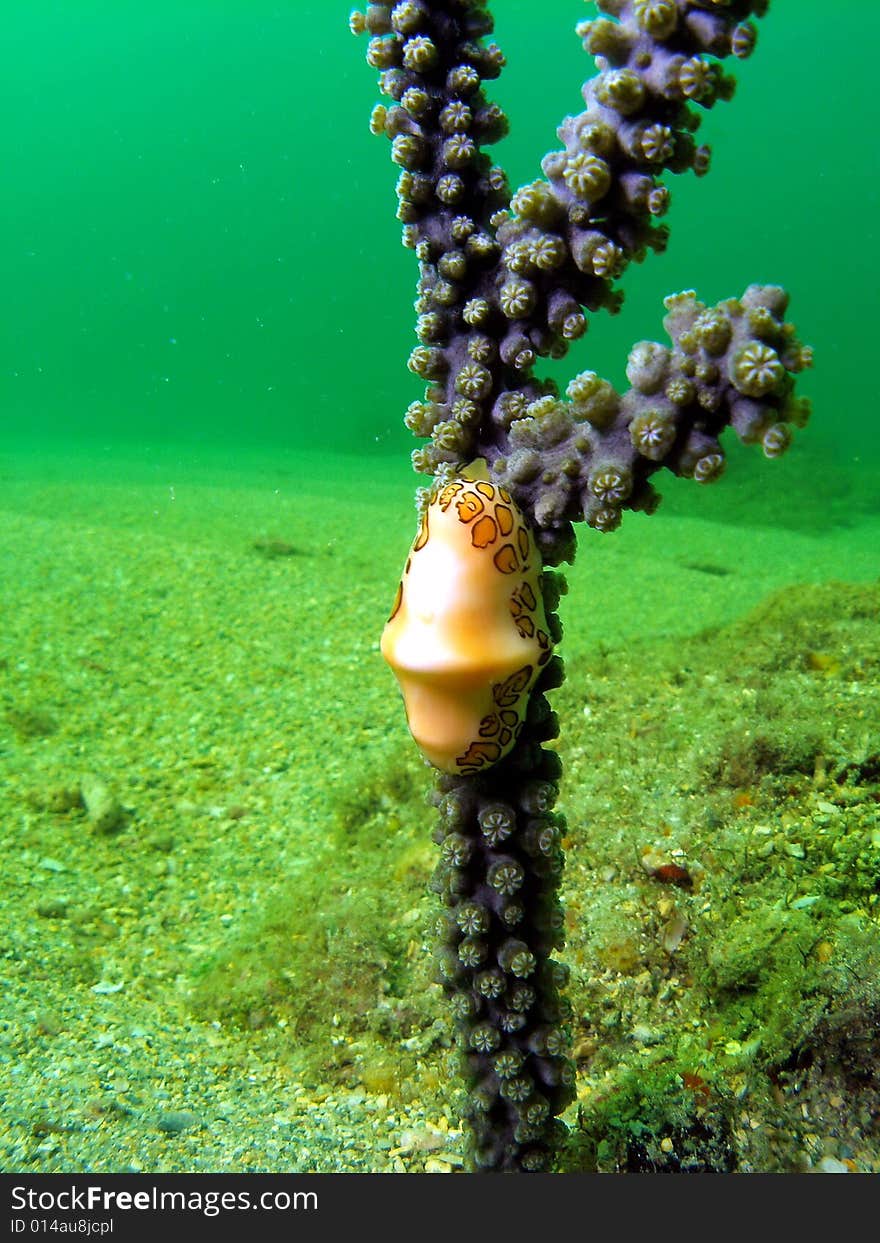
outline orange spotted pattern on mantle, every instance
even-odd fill
[[[428,759],[444,771],[466,775],[488,768],[509,753],[521,731],[531,688],[552,652],[541,595],[540,558],[523,516],[507,491],[485,480],[457,479],[436,485],[430,492],[383,637],[382,649],[402,687],[411,731]],[[426,561],[434,548],[437,560]]]

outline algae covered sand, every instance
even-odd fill
[[[226,459],[190,448],[33,451],[22,444],[2,452],[0,704],[3,858],[2,1168],[9,1170],[456,1170],[462,1165],[458,1085],[442,993],[432,981],[432,814],[424,801],[431,777],[413,749],[377,642],[413,527],[412,480],[398,463],[266,452]],[[553,702],[562,722],[569,986],[578,1087],[562,1169],[772,1170],[880,1168],[877,1050],[880,856],[879,521],[870,492],[822,497],[823,521],[811,522],[809,475],[785,464],[787,483],[762,512],[759,468],[692,502],[685,489],[653,520],[633,515],[613,537],[584,538],[563,609],[568,680]],[[736,526],[738,511],[764,525]]]

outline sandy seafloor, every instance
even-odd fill
[[[5,444],[0,450],[0,820],[3,844],[0,937],[0,1168],[21,1171],[458,1170],[463,1160],[455,1080],[449,1077],[444,997],[431,981],[431,812],[422,803],[430,777],[415,755],[377,642],[415,523],[406,462],[222,448]],[[867,486],[853,502],[846,483],[813,501],[806,467],[763,463],[759,483],[724,503],[671,505],[650,519],[631,515],[612,537],[585,536],[563,606],[568,683],[560,696],[568,865],[565,883],[579,1100],[565,1120],[612,1128],[610,1144],[584,1147],[585,1168],[871,1169],[880,1166],[877,1103],[876,995],[867,981],[847,994],[856,941],[871,963],[879,927],[870,851],[880,858],[877,617],[880,513]],[[767,1032],[770,969],[760,965],[729,979],[729,952],[765,914],[816,970],[799,994],[823,1000],[797,1017],[807,1037]],[[642,1143],[609,1107],[642,1068],[660,1084],[666,1067],[690,1098],[664,1117],[646,1096]],[[98,784],[111,802],[109,832],[82,801]],[[650,869],[666,860],[688,870],[688,885],[661,885]],[[862,889],[835,880],[839,843],[859,836],[843,853]],[[859,1013],[842,1036],[833,1021],[835,1001]],[[754,748],[763,694],[776,715]],[[729,522],[739,503],[757,525]],[[765,488],[777,507],[750,503]]]

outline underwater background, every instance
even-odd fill
[[[348,6],[325,1],[44,2],[5,14],[0,89],[2,193],[0,423],[0,974],[7,1003],[0,1027],[0,1168],[7,1170],[457,1170],[462,1164],[459,1091],[443,999],[432,978],[430,775],[416,754],[377,641],[415,525],[404,409],[421,391],[405,364],[412,343],[416,260],[400,246],[388,146],[367,129],[378,87],[348,26]],[[729,444],[730,467],[716,489],[660,478],[665,503],[654,518],[631,514],[611,538],[584,531],[563,611],[568,682],[553,698],[562,723],[570,991],[579,1086],[564,1169],[880,1170],[877,1020],[880,1009],[880,456],[876,412],[879,171],[870,138],[878,123],[873,57],[880,31],[876,5],[774,0],[733,101],[709,112],[699,134],[715,151],[709,177],[671,179],[670,249],[625,273],[623,313],[599,317],[553,373],[563,381],[588,365],[619,384],[632,342],[659,337],[665,294],[693,287],[706,302],[740,294],[750,281],[785,284],[801,338],[815,347],[816,367],[798,380],[814,418],[780,462]],[[507,111],[513,133],[495,152],[514,186],[533,178],[592,66],[573,30],[593,9],[579,0],[496,0],[496,34],[509,66],[487,92]]]

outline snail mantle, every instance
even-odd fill
[[[453,775],[473,775],[496,763],[511,751],[522,727],[532,686],[552,653],[541,589],[541,559],[525,518],[507,491],[488,481],[484,463],[477,462],[454,478],[436,483],[430,493],[381,640],[381,652],[393,671],[402,691],[410,731],[423,754],[436,768]]]

